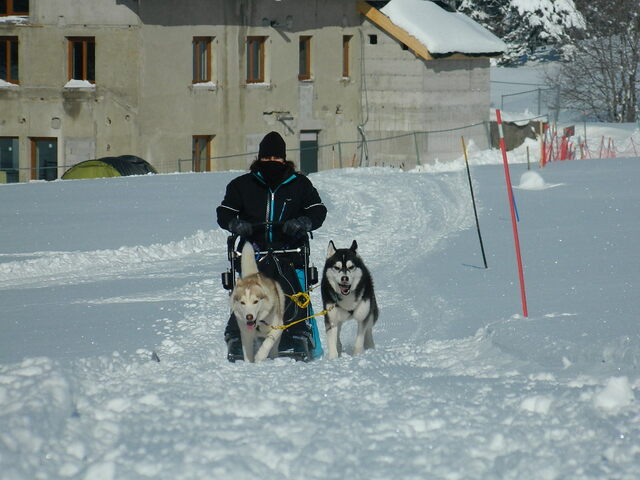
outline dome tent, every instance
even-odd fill
[[[124,155],[117,157],[105,157],[97,159],[83,161],[71,167],[62,175],[61,179],[87,179],[136,175],[144,175],[158,172],[146,161],[139,157],[131,155]]]

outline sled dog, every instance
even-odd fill
[[[278,282],[258,272],[254,249],[250,243],[246,242],[243,248],[241,256],[241,268],[242,278],[238,280],[232,292],[231,299],[231,308],[237,321],[240,332],[245,362],[260,362],[269,356],[274,357],[278,355],[278,348],[283,330],[275,327],[283,326],[283,319],[285,300],[284,292]],[[263,339],[258,351],[254,354],[255,343],[258,339]]]
[[[340,336],[341,325],[350,318],[356,319],[358,325],[353,355],[361,354],[365,349],[374,348],[372,329],[378,318],[378,310],[372,278],[363,261],[357,253],[357,242],[354,240],[350,248],[336,249],[332,240],[329,244],[321,285],[321,291],[324,308],[327,312],[325,319],[325,323],[328,358],[333,359],[338,357],[342,351]]]

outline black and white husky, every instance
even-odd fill
[[[321,290],[324,307],[327,312],[325,319],[326,339],[329,359],[337,358],[342,352],[340,337],[341,326],[344,322],[352,318],[357,321],[358,325],[353,355],[361,354],[365,349],[374,348],[372,329],[378,318],[378,310],[372,278],[363,261],[357,253],[357,242],[354,240],[350,248],[336,249],[334,243],[330,240],[321,285]]]

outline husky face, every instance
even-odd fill
[[[256,327],[258,322],[266,323],[264,320],[274,308],[273,296],[268,294],[254,277],[250,277],[239,280],[232,296],[232,307],[240,327],[244,327],[249,331],[253,331]]]
[[[358,285],[362,279],[363,273],[361,266],[361,261],[356,252],[357,246],[355,240],[349,249],[341,249],[337,250],[331,241],[328,248],[324,274],[334,291],[338,292],[345,297],[349,295]]]

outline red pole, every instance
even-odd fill
[[[557,141],[555,134],[551,133],[551,138],[549,142],[549,148],[547,154],[547,162],[557,161],[557,158],[554,158],[555,152],[554,148]]]
[[[496,113],[500,139],[500,146],[502,154],[504,170],[511,215],[515,248],[517,261],[519,278],[523,313],[524,317],[528,317],[528,313],[525,288],[523,268],[522,263],[516,217],[515,210],[514,199],[507,157],[505,140],[504,137],[500,110],[497,108]]]
[[[543,129],[542,142],[542,150],[541,163],[541,167],[544,168],[547,162],[546,153],[546,149],[548,125],[545,125]]]

